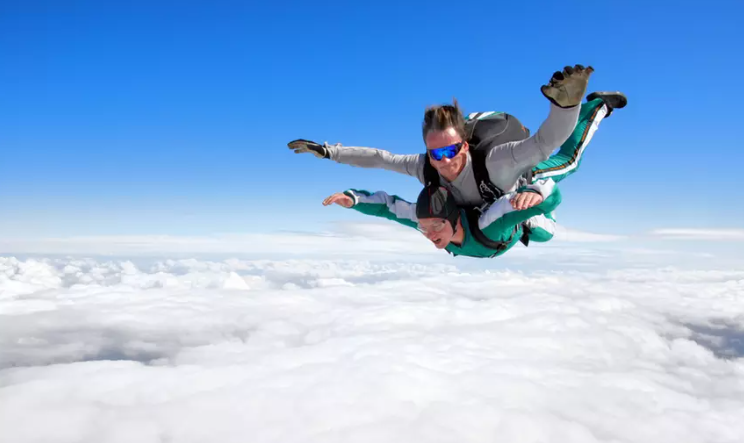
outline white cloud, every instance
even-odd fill
[[[328,230],[320,232],[293,232],[281,231],[261,233],[232,233],[197,236],[146,235],[110,236],[88,236],[34,239],[0,239],[0,254],[36,254],[40,255],[59,254],[124,256],[170,256],[174,257],[214,255],[218,256],[267,257],[279,258],[294,257],[352,258],[360,256],[377,259],[450,260],[445,252],[436,249],[417,231],[394,223],[376,222],[338,222],[330,225]],[[526,256],[539,257],[543,254],[570,254],[576,256],[606,256],[609,249],[631,248],[637,252],[676,254],[674,250],[648,247],[649,242],[655,239],[744,241],[744,230],[688,229],[657,229],[648,236],[631,236],[595,233],[577,230],[558,225],[555,237],[551,242],[538,245],[533,243],[529,251],[523,251],[519,244],[500,259],[522,258]],[[574,244],[569,251],[565,249],[567,244]],[[696,251],[692,255],[699,256],[702,252]]]
[[[280,254],[306,257],[310,255],[345,255],[362,253],[383,256],[389,256],[404,252],[410,254],[440,255],[442,251],[437,251],[422,235],[415,230],[390,223],[336,223],[331,230],[324,232],[285,232],[222,234],[198,236],[143,235],[139,236],[93,236],[35,239],[0,239],[0,253],[11,254],[83,254],[132,255],[206,254]]]
[[[555,235],[553,241],[573,242],[590,243],[612,242],[616,242],[628,239],[628,237],[619,235],[609,234],[599,234],[567,228],[561,225],[557,225]]]
[[[533,273],[489,270],[475,271],[445,264],[323,260],[162,260],[143,266],[131,261],[82,259],[20,259],[0,257],[0,426],[5,440],[15,442],[184,442],[188,441],[253,442],[450,441],[692,442],[738,442],[744,430],[740,416],[744,401],[744,353],[733,345],[744,320],[744,270],[689,271],[669,267]]]
[[[0,239],[0,254],[85,254],[130,255],[209,254],[286,254],[305,257],[310,254],[319,256],[372,254],[383,257],[395,256],[399,254],[428,256],[436,258],[442,256],[443,252],[435,249],[418,231],[390,222],[334,222],[326,232],[285,232],[219,234],[204,236],[145,235],[135,236],[90,236],[40,239]],[[569,229],[559,225],[553,242],[588,243],[616,242],[627,238],[619,235],[598,234]]]
[[[656,229],[651,232],[652,235],[666,239],[698,240],[721,241],[744,241],[744,229]]]

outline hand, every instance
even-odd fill
[[[346,208],[351,208],[354,204],[354,200],[346,194],[342,193],[336,193],[326,198],[323,202],[323,206],[327,206],[335,203]]]
[[[319,158],[330,158],[327,150],[324,146],[312,141],[302,139],[298,139],[292,141],[288,143],[288,147],[293,150],[295,154],[304,153],[311,153]]]
[[[512,205],[515,210],[522,210],[530,208],[539,204],[543,202],[543,198],[541,194],[536,193],[532,192],[523,192],[518,194],[513,198],[509,201],[513,204]]]
[[[569,108],[581,104],[583,98],[586,91],[590,75],[595,71],[591,66],[585,68],[581,65],[575,65],[573,68],[569,66],[564,67],[562,72],[556,71],[547,85],[541,86],[541,92],[553,103],[557,106],[563,108]]]

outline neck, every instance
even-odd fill
[[[461,246],[464,241],[465,236],[464,234],[464,230],[461,223],[461,218],[458,218],[458,220],[456,224],[456,231],[452,238],[450,242],[453,243],[458,246]]]
[[[455,180],[461,171],[457,171],[451,175],[447,174],[442,174],[442,177],[449,182],[451,182],[455,181]]]

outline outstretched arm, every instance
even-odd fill
[[[384,169],[415,177],[422,183],[424,183],[423,173],[425,161],[424,154],[410,154],[406,155],[394,154],[388,151],[374,148],[345,146],[338,144],[332,145],[327,143],[321,144],[302,139],[298,139],[288,143],[289,148],[296,153],[311,153],[317,157],[329,159],[336,162],[362,168],[371,168]]]
[[[418,221],[415,210],[417,204],[406,201],[395,195],[390,195],[382,191],[371,193],[367,191],[351,189],[341,193],[337,193],[330,196],[324,200],[323,204],[327,206],[334,203],[356,210],[364,214],[388,219],[410,227],[416,228]]]
[[[344,164],[364,168],[373,168],[384,169],[415,177],[422,183],[424,182],[423,172],[424,168],[424,154],[394,154],[388,151],[374,148],[362,147],[342,146],[340,143],[335,145],[326,145],[331,160]]]

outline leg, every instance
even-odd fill
[[[596,92],[588,95],[586,103],[582,104],[578,122],[572,134],[556,154],[533,168],[533,183],[553,181],[558,182],[577,171],[580,165],[583,152],[598,128],[600,122],[611,114],[613,110],[625,107],[628,99],[620,92]],[[552,212],[533,216],[524,222],[527,240],[535,242],[547,242],[553,238],[557,223]]]
[[[559,152],[537,165],[533,170],[533,181],[550,178],[554,181],[558,182],[577,171],[581,163],[583,152],[591,140],[600,123],[607,113],[608,108],[604,101],[598,98],[589,102],[582,104],[578,122],[572,134],[561,147]]]

